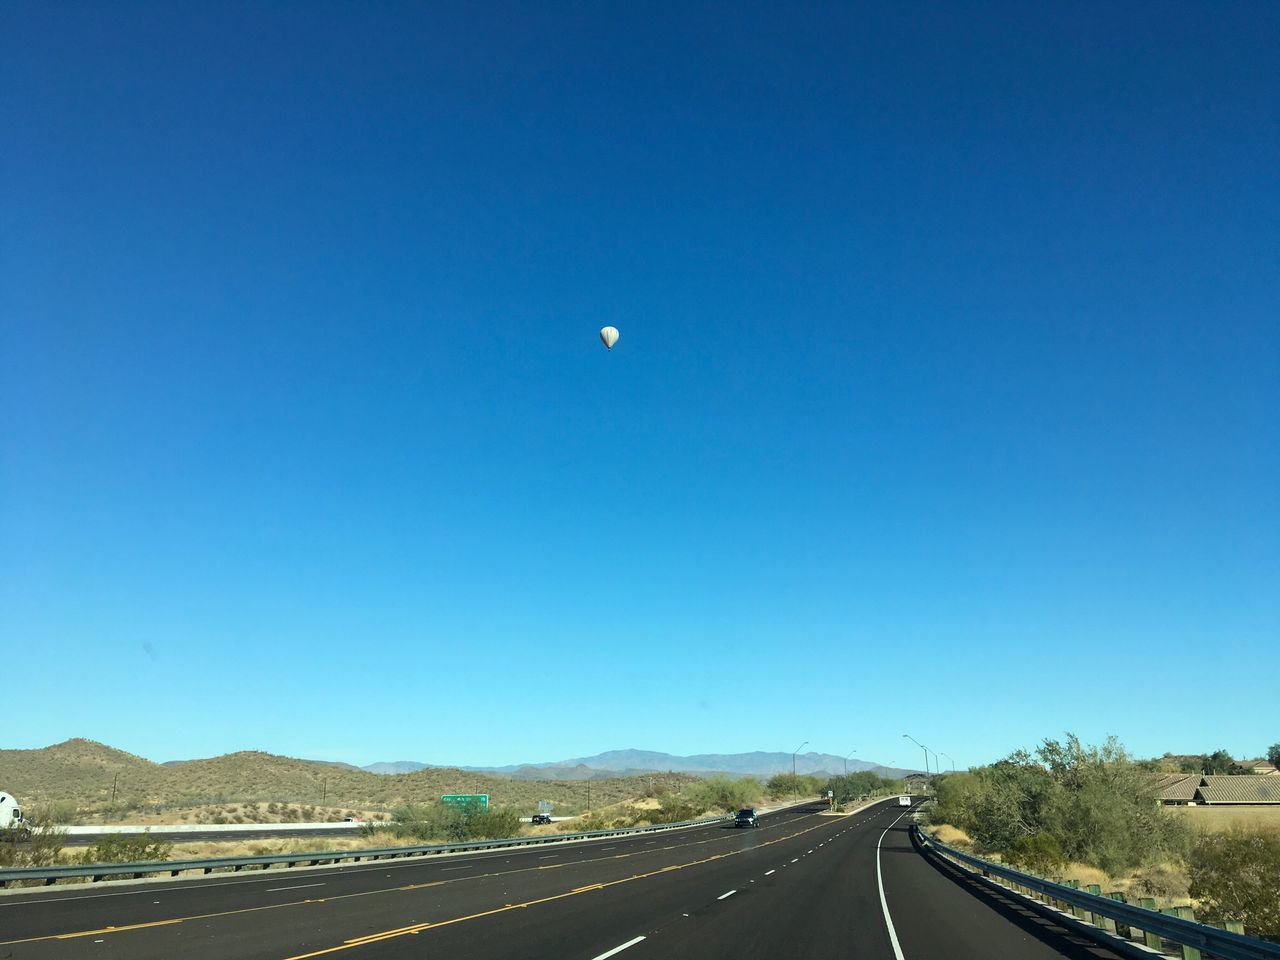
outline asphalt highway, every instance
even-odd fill
[[[315,956],[357,960],[440,957],[588,960],[663,958],[866,958],[870,960],[954,960],[1000,958],[1107,960],[1115,956],[998,894],[991,894],[916,850],[907,830],[909,813],[889,802],[848,816],[829,816],[805,807],[766,815],[755,830],[720,826],[568,844],[343,866],[218,875],[205,879],[37,889],[0,897],[0,960],[75,960],[82,957],[140,960],[309,960]]]

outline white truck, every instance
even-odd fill
[[[0,791],[0,839],[20,839],[24,840],[30,838],[30,824],[23,816],[20,808],[15,798],[3,791]]]

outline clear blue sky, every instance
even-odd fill
[[[8,3],[0,19],[7,40],[0,77],[0,629],[6,649],[3,747],[28,747],[84,735],[160,760],[252,748],[326,759],[496,763],[564,758],[629,746],[677,752],[810,748],[889,762],[919,762],[903,731],[969,764],[1071,729],[1094,742],[1113,732],[1138,753],[1225,748],[1254,756],[1280,737],[1280,179],[1280,8],[1275,4],[727,5]],[[595,337],[606,322],[622,330],[612,354]]]

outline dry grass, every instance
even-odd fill
[[[96,816],[95,821],[134,825],[265,824],[276,824],[338,822],[353,816],[363,821],[387,820],[388,815],[382,811],[302,804],[242,802],[244,803],[205,804],[146,811],[125,811],[116,817]]]
[[[932,832],[940,842],[950,845],[959,846],[966,846],[971,844],[971,839],[967,833],[949,824],[939,824],[930,828]]]
[[[1164,863],[1145,868],[1126,876],[1113,876],[1098,868],[1080,863],[1070,862],[1057,872],[1053,879],[1079,882],[1081,889],[1087,889],[1089,885],[1096,884],[1104,895],[1118,891],[1128,895],[1131,903],[1136,897],[1154,897],[1159,908],[1190,903],[1187,891],[1188,880],[1184,864]],[[970,845],[971,839],[965,832],[949,824],[930,825],[929,830],[938,840],[949,845],[964,847]],[[982,855],[996,862],[1003,862],[1002,858],[997,852]]]
[[[1182,817],[1193,830],[1204,832],[1224,832],[1235,826],[1254,829],[1280,829],[1280,805],[1272,806],[1178,806],[1169,808],[1177,815]]]

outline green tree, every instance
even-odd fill
[[[933,788],[937,799],[931,818],[938,823],[947,822],[968,832],[980,850],[1007,853],[1021,838],[1050,834],[1058,843],[1063,856],[1114,872],[1163,859],[1179,859],[1186,850],[1186,827],[1155,804],[1148,779],[1113,738],[1100,747],[1086,747],[1073,734],[1064,741],[1045,740],[1033,756],[1021,750],[992,765],[937,779]]]
[[[723,774],[716,774],[689,788],[684,795],[690,804],[703,810],[714,809],[730,811],[755,804],[761,797],[763,788],[759,780],[752,777],[746,777],[735,779]]]
[[[831,790],[838,803],[846,803],[879,790],[892,789],[893,781],[887,780],[870,771],[860,771],[850,774],[833,777],[821,788],[822,791]]]
[[[1280,743],[1275,743],[1268,748],[1266,754],[1268,761],[1280,769]]]
[[[1202,918],[1211,921],[1237,920],[1244,923],[1247,934],[1263,937],[1280,936],[1280,837],[1280,831],[1273,829],[1249,829],[1237,826],[1227,832],[1200,835],[1193,847],[1189,859],[1190,895],[1200,901]]]
[[[772,776],[766,783],[766,789],[770,796],[777,798],[783,798],[793,796],[810,796],[817,793],[823,787],[823,781],[817,777],[806,775],[795,775],[788,773]]]
[[[1205,775],[1221,774],[1240,775],[1248,772],[1224,749],[1219,749],[1205,757],[1204,770]]]
[[[1005,859],[1013,866],[1023,868],[1042,875],[1050,875],[1060,870],[1066,862],[1058,839],[1050,833],[1040,832],[1032,835],[1017,838],[1010,846],[1005,855]]]

